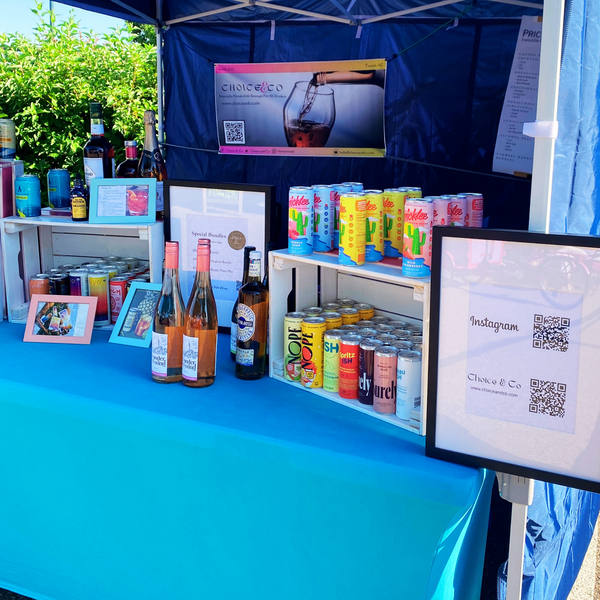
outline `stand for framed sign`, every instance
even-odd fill
[[[596,400],[600,381],[600,346],[600,242],[598,238],[511,231],[435,227],[433,238],[426,455],[440,459],[497,471],[501,497],[513,503],[507,589],[507,600],[520,599],[521,591],[527,506],[532,502],[534,479],[600,493],[600,406]]]

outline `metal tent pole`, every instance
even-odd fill
[[[535,138],[529,224],[529,231],[549,233],[550,223],[551,191],[552,187],[555,143],[558,128],[557,113],[563,30],[564,8],[564,0],[545,0],[542,32],[536,122],[544,130],[531,134]]]
[[[158,140],[159,144],[164,143],[164,120],[163,75],[163,42],[162,15],[162,0],[156,0],[156,18],[158,23],[155,27],[156,35],[156,47],[157,69],[157,98],[158,112],[157,116],[158,134]]]

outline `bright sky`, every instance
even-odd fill
[[[35,8],[35,0],[0,0],[0,32],[7,33],[21,33],[25,35],[30,35],[37,24],[39,18],[31,12],[31,8]],[[81,26],[87,29],[91,29],[95,32],[100,33],[108,32],[110,27],[117,27],[123,23],[123,20],[79,9],[75,9],[57,2],[53,2],[53,7],[59,21],[69,16],[70,11],[74,11],[75,19],[79,21]],[[49,9],[49,0],[43,0],[44,11]]]

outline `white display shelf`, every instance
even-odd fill
[[[428,350],[430,279],[413,279],[402,275],[400,261],[389,260],[383,263],[372,263],[359,267],[339,265],[337,253],[315,253],[309,256],[290,255],[287,251],[276,251],[269,254],[269,286],[270,290],[269,315],[270,372],[274,378],[348,407],[396,426],[424,435],[427,387],[427,362]],[[299,311],[306,306],[320,305],[340,297],[346,297],[374,305],[376,313],[420,325],[423,329],[422,393],[420,408],[414,411],[410,423],[399,419],[394,415],[382,415],[357,401],[346,400],[335,394],[318,389],[303,388],[299,383],[289,381],[282,376],[282,364],[284,349],[283,328],[288,298],[293,286],[295,274],[295,305]]]
[[[27,319],[12,319],[11,310],[29,301],[28,283],[31,276],[65,264],[76,264],[101,258],[108,255],[114,255],[138,258],[149,262],[151,282],[161,282],[164,244],[163,239],[163,223],[132,225],[111,225],[76,222],[64,218],[43,216],[31,218],[9,217],[1,220],[0,232],[6,294],[6,311],[10,322],[25,323]]]

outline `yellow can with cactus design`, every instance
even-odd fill
[[[383,209],[384,253],[386,257],[398,258],[402,256],[403,239],[404,206],[408,193],[408,188],[384,189],[383,198]]]
[[[340,227],[339,250],[339,263],[344,265],[357,266],[361,266],[365,264],[365,247],[366,195],[363,193],[345,193],[340,198]]]
[[[366,243],[365,258],[366,262],[378,262],[382,260],[384,256],[383,206],[383,192],[380,190],[366,190],[366,212],[365,216],[366,220],[366,234],[365,245]]]

